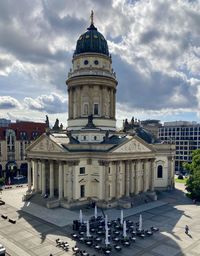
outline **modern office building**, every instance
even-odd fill
[[[27,148],[28,170],[28,190],[24,200],[35,194],[49,195],[49,199],[46,202],[47,207],[51,208],[61,206],[66,208],[86,204],[92,200],[96,201],[99,206],[104,207],[111,207],[124,203],[126,205],[131,203],[123,198],[132,199],[136,196],[144,194],[155,198],[155,190],[173,188],[174,184],[174,152],[173,145],[164,144],[148,143],[136,134],[128,136],[126,132],[118,132],[116,129],[116,102],[117,82],[116,75],[112,68],[112,59],[108,47],[107,42],[103,35],[98,31],[93,22],[93,15],[91,15],[91,23],[86,32],[80,35],[77,41],[75,50],[72,61],[73,66],[69,73],[66,81],[68,93],[68,126],[67,131],[55,132],[49,131],[41,136]]]
[[[197,122],[179,121],[175,121],[173,122],[165,122],[163,126],[159,129],[159,138],[163,141],[168,142],[172,142],[176,145],[175,166],[175,170],[178,171],[182,171],[182,164],[185,162],[191,162],[191,154],[193,150],[200,148],[200,124],[196,123]]]
[[[27,166],[26,155],[25,150],[28,145],[45,132],[46,127],[46,123],[40,123],[30,122],[18,121],[14,123],[9,122],[8,126],[0,127],[0,176],[6,176],[4,177],[13,176],[17,174],[21,174],[26,175],[27,173]]]

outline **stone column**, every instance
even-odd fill
[[[71,201],[72,199],[72,164],[71,166],[70,164],[68,173],[67,178],[67,187],[68,201]]]
[[[114,164],[115,170],[115,197],[118,198],[119,196],[119,174],[120,176],[119,169],[119,162],[115,162],[115,166]]]
[[[135,177],[134,170],[134,161],[131,161],[130,164],[130,193],[133,194],[134,192],[134,175]]]
[[[140,160],[137,160],[136,163],[135,178],[135,192],[134,190],[135,195],[137,195],[139,191],[139,183],[138,185],[139,179],[140,165]]]
[[[52,161],[50,161],[50,185],[49,183],[50,187],[50,198],[53,198],[54,196],[54,162]]]
[[[116,179],[116,175],[115,170],[114,166],[115,168],[114,162],[110,162],[110,168],[111,182],[111,189],[110,193],[111,191],[110,196],[111,198],[115,197],[115,193],[116,189],[115,191]]]
[[[42,195],[44,196],[46,193],[46,177],[45,173],[46,175],[45,168],[45,163],[43,160],[41,163],[41,167],[42,181]]]
[[[102,90],[102,86],[99,86],[99,97],[100,101],[99,106],[99,110],[100,116],[102,116],[103,110],[103,101]]]
[[[153,191],[154,191],[154,179],[155,165],[155,159],[152,159],[151,162],[151,166],[150,171],[151,173],[150,178],[151,176],[150,185],[150,190]]]
[[[113,89],[110,89],[110,118],[113,118]]]
[[[109,174],[108,176],[109,168],[109,162],[104,161],[106,162],[104,162],[105,176],[105,201],[108,201],[109,199],[109,190],[108,192],[109,188]]]
[[[105,111],[104,107],[105,101],[105,95],[104,97],[105,93],[104,95],[105,88],[106,87],[102,86],[101,94],[102,100],[102,106],[101,111],[102,109],[101,114],[101,116],[105,116]]]
[[[130,186],[129,179],[130,181],[129,173],[130,169],[129,168],[130,164],[127,160],[125,163],[125,195],[128,197],[130,194]]]
[[[33,189],[36,193],[38,190],[38,181],[37,183],[38,179],[37,166],[37,161],[36,160],[32,160],[32,169],[33,183]]]
[[[68,103],[69,101],[68,113],[69,119],[72,117],[71,112],[71,101],[72,103],[71,94],[71,88],[69,88],[68,91]]]
[[[100,180],[100,184],[99,199],[102,200],[107,200],[108,188],[108,170],[106,166],[108,165],[106,161],[100,160],[99,161],[99,165],[101,166],[102,170],[100,172],[101,177],[100,178],[101,182]]]
[[[147,188],[146,183],[147,183],[146,180],[146,170],[147,160],[145,160],[147,159],[143,160],[143,164],[144,162],[143,167],[144,165],[143,172],[143,192],[146,192],[147,189],[146,186]]]
[[[64,178],[63,176],[64,186],[64,198],[68,198],[67,183],[67,176],[68,168],[67,170],[68,166],[67,163],[64,163],[64,168],[63,172]]]
[[[31,173],[31,162],[32,161],[28,160],[28,191],[31,191],[31,180],[32,182]]]
[[[114,88],[113,102],[113,106],[114,104],[113,109],[113,118],[115,118],[116,104],[116,91]]]
[[[144,172],[144,165],[142,164],[144,164],[143,160],[141,160],[140,165],[139,180],[139,184],[140,182],[139,186],[140,190],[139,188],[139,192],[143,192],[144,188],[144,182],[143,178]]]
[[[58,184],[59,188],[59,200],[63,199],[63,167],[62,162],[59,162],[59,171],[58,169],[59,175],[59,186]]]
[[[123,178],[124,180],[124,175],[123,170],[124,172],[123,167],[123,163],[124,162],[120,161],[118,163],[118,171],[117,169],[118,174],[116,175],[118,175],[117,180],[118,178],[118,186],[117,184],[118,188],[118,198],[119,198],[124,195],[124,191],[125,192],[123,188],[124,187]]]
[[[81,115],[81,100],[80,91],[80,87],[78,87],[76,88],[77,92],[77,117],[80,117]]]
[[[120,163],[121,176],[120,189],[121,192],[120,197],[123,196],[125,196],[126,192],[126,182],[125,167],[125,163],[126,162],[122,161]]]
[[[172,188],[170,189],[174,188],[174,169],[173,162],[173,158],[172,156],[168,156],[168,187]]]
[[[76,175],[75,168],[75,164],[73,164],[72,167],[72,199],[77,199],[77,195],[76,180]],[[80,195],[80,193],[78,197],[79,199]]]
[[[39,160],[37,161],[38,173],[38,191],[42,192],[41,191],[42,184],[41,181],[41,161]]]

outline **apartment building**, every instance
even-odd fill
[[[28,145],[42,134],[44,133],[46,128],[46,124],[44,123],[18,121],[15,123],[9,123],[6,126],[0,127],[0,177],[2,176],[6,177],[15,176],[18,174],[26,175],[27,169],[27,164],[25,150]]]

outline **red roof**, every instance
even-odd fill
[[[0,140],[5,140],[6,130],[11,129],[15,131],[16,136],[17,140],[33,140],[35,139],[45,132],[46,127],[46,123],[29,122],[23,121],[21,121],[16,123],[12,123],[7,127],[0,127]]]

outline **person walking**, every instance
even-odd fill
[[[188,236],[189,228],[187,224],[185,227],[185,234],[187,234]]]

